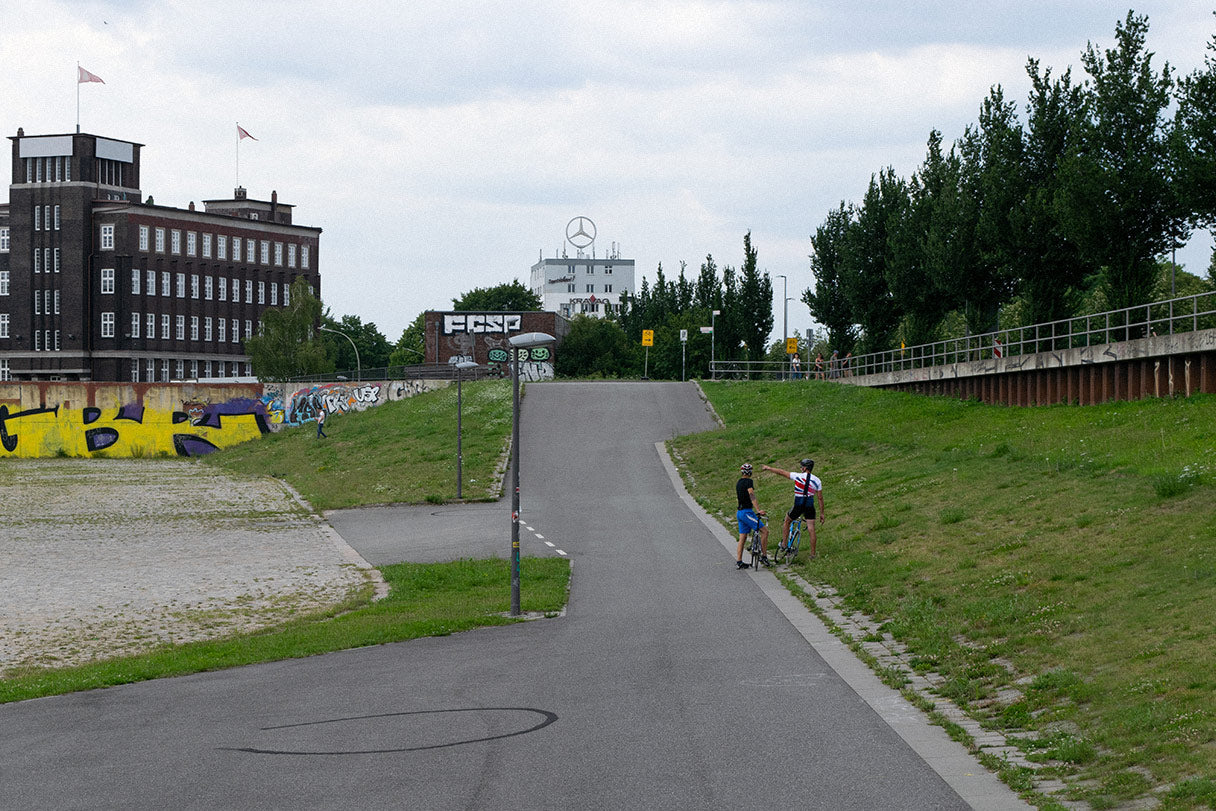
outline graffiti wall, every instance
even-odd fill
[[[193,412],[152,410],[138,404],[114,408],[53,406],[11,411],[7,405],[0,405],[0,456],[33,458],[61,456],[84,457],[98,456],[143,457],[166,455],[197,456],[259,437],[269,430],[263,407],[259,401],[245,400],[192,408]]]
[[[286,426],[296,426],[315,421],[318,413],[323,410],[328,414],[339,414],[360,411],[388,402],[406,399],[420,393],[449,385],[447,380],[409,380],[356,383],[344,382],[319,384],[297,389],[282,390],[267,383],[261,402],[273,431]]]
[[[467,360],[476,362],[486,367],[490,375],[510,378],[510,337],[523,333],[540,332],[555,336],[554,344],[519,350],[521,381],[549,380],[554,377],[554,353],[569,330],[569,321],[555,313],[538,311],[493,313],[427,311],[424,316],[426,361],[433,363],[454,363]]]

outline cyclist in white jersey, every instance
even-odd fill
[[[765,465],[760,466],[763,471],[779,474],[792,480],[795,486],[795,498],[794,505],[785,516],[782,538],[788,538],[790,523],[800,517],[806,517],[810,540],[810,558],[816,557],[816,518],[815,499],[818,498],[818,518],[821,525],[824,520],[824,505],[821,480],[811,473],[815,462],[811,459],[805,458],[800,461],[801,472],[796,473]]]

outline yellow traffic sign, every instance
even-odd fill
[[[646,347],[654,346],[654,331],[648,329],[642,331],[642,345]]]
[[[797,338],[786,338],[786,354],[798,354],[799,351]]]

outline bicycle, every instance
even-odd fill
[[[802,533],[803,519],[799,519],[791,522],[788,537],[779,545],[775,555],[775,560],[777,564],[785,563],[792,564],[798,552]]]

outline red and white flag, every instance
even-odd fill
[[[253,140],[259,140],[253,136],[246,130],[238,124],[237,126],[238,134],[238,141],[245,138],[249,138]]]
[[[93,82],[100,83],[105,83],[102,78],[78,65],[78,84],[83,83],[89,83]]]

